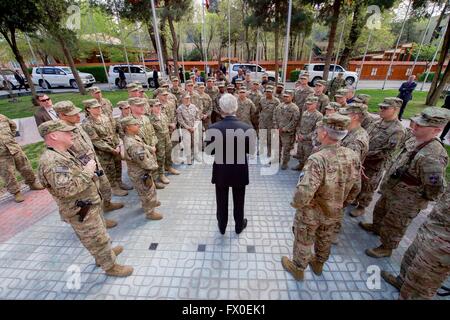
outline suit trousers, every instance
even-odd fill
[[[225,233],[228,221],[229,186],[215,185],[216,191],[217,217],[219,229],[222,233]],[[245,185],[243,186],[232,186],[233,202],[234,207],[233,212],[235,223],[235,231],[239,232],[242,230],[244,219]]]

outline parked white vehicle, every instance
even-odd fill
[[[14,75],[14,71],[9,69],[2,69],[0,73],[0,88],[3,89],[11,88],[12,90],[16,89],[19,85],[18,81],[16,80]],[[25,79],[24,78],[26,84],[27,82],[26,77]]]
[[[348,85],[351,85],[356,82],[358,78],[358,74],[355,72],[345,70],[342,66],[338,65],[330,64],[329,74],[328,79],[336,78],[339,72],[343,72],[344,76],[343,77]],[[309,74],[309,80],[310,84],[314,85],[317,80],[323,79],[324,63],[315,63],[313,64],[305,64],[304,68],[301,72],[301,74],[308,72]],[[333,74],[333,70],[335,65],[336,67],[334,71],[334,77]]]
[[[46,66],[44,67],[34,67],[32,70],[32,79],[34,84],[38,85],[43,88],[62,87],[71,87],[77,90],[78,86],[70,67],[64,66]],[[93,85],[96,81],[92,74],[88,73],[79,72],[79,75],[85,87],[89,87]]]
[[[251,78],[253,80],[261,81],[263,75],[266,74],[268,75],[268,80],[270,81],[274,81],[275,83],[275,72],[273,71],[268,71],[259,65],[246,63],[237,63],[235,64],[231,64],[231,78],[232,78],[238,74],[238,69],[241,68],[245,70],[247,71],[245,72],[250,72]],[[280,79],[277,81],[281,82],[281,77],[277,77]]]
[[[119,69],[121,69],[124,73],[127,83],[135,82],[135,81],[139,82],[143,85],[148,86],[154,88],[156,84],[153,78],[153,71],[147,67],[142,65],[132,65],[128,66],[127,64],[122,64],[120,65],[113,65],[109,66],[108,75],[108,82],[113,85],[119,86]],[[161,74],[162,73],[158,72],[158,79],[161,79]]]

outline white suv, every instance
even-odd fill
[[[154,88],[156,84],[153,78],[153,71],[146,67],[142,65],[132,65],[128,66],[127,64],[123,64],[119,65],[113,65],[109,66],[108,77],[108,82],[119,87],[119,69],[121,69],[124,73],[127,83],[129,83],[137,81],[141,83],[142,85],[149,86]],[[158,72],[158,79],[161,79],[161,74],[162,73]]]
[[[313,86],[317,80],[323,79],[324,63],[317,63],[313,64],[305,64],[304,68],[301,73],[309,72],[309,81]],[[348,85],[351,85],[356,82],[358,78],[358,74],[355,72],[345,70],[342,66],[336,65],[334,72],[334,78],[336,78],[339,72],[343,72],[344,76],[343,77]],[[331,80],[333,75],[334,64],[330,64],[329,75],[328,79]]]
[[[45,89],[55,87],[71,87],[74,89],[79,89],[75,79],[70,67],[64,66],[46,66],[44,67],[34,67],[31,74],[33,83]],[[89,87],[93,85],[96,81],[93,75],[89,73],[78,72],[79,75],[85,87]]]
[[[268,80],[271,81],[275,82],[275,72],[273,71],[267,71],[259,65],[246,63],[239,63],[235,64],[231,64],[231,78],[232,78],[238,74],[238,69],[241,68],[247,71],[248,72],[250,72],[251,78],[253,80],[261,81],[263,75],[266,74],[268,75]],[[279,77],[279,82],[281,82],[281,77]]]

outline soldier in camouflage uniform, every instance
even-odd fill
[[[259,115],[259,138],[263,139],[263,143],[267,141],[267,156],[271,157],[271,142],[272,136],[271,131],[273,128],[273,115],[276,108],[280,103],[280,100],[273,96],[273,86],[267,86],[265,90],[265,96],[261,98],[259,107],[261,108],[257,112]],[[264,132],[261,136],[261,129],[265,130],[265,134]]]
[[[245,79],[243,83],[243,87],[244,87],[246,91],[250,91],[251,90],[253,85],[253,81],[251,80],[251,76],[249,71],[245,76]]]
[[[212,100],[209,95],[205,92],[205,87],[204,83],[200,82],[199,81],[197,91],[199,95],[202,102],[201,118],[203,125],[203,130],[207,130],[209,125],[211,124],[211,116],[213,108],[213,104]]]
[[[115,121],[116,125],[116,132],[122,140],[124,133],[121,125],[120,124],[120,119],[131,115],[131,110],[128,101],[120,101],[117,103],[117,107],[120,109],[121,113],[120,118]]]
[[[17,169],[24,179],[26,184],[29,185],[31,190],[41,190],[45,188],[37,180],[30,163],[27,157],[20,146],[15,140],[17,126],[14,121],[1,114],[0,115],[0,178],[4,179],[7,191],[15,196],[15,201],[19,203],[25,200],[20,190],[20,187],[15,176],[15,170]]]
[[[364,117],[364,118],[361,125],[363,128],[367,130],[372,122],[376,119],[376,118],[371,115],[368,110],[368,106],[370,98],[370,95],[364,94],[358,94],[354,100],[357,102],[361,103],[365,106]]]
[[[348,90],[344,88],[345,89],[341,89],[337,90],[334,96],[335,101],[340,104],[342,108],[346,108],[347,106],[347,101],[346,97],[348,92]]]
[[[405,300],[414,299],[432,299],[437,291],[450,275],[450,187],[446,191],[437,202],[424,224],[420,227],[413,242],[406,251],[403,257],[400,268],[400,274],[396,277],[385,271],[381,271],[381,276],[390,284],[397,288],[400,292],[399,299]]]
[[[126,188],[130,188],[122,183],[122,169],[120,143],[119,137],[116,131],[115,123],[112,122],[110,118],[102,113],[101,105],[94,99],[83,100],[83,103],[87,112],[87,116],[84,120],[82,124],[83,129],[89,136],[95,148],[98,158],[111,185],[113,194],[117,196],[126,196],[128,193]]]
[[[225,82],[219,82],[217,85],[219,91],[215,97],[214,101],[213,102],[213,111],[211,117],[211,122],[214,123],[222,120],[224,118],[221,116],[221,112],[219,104],[220,98],[226,93],[225,88]]]
[[[157,100],[151,100],[150,106],[152,111],[152,113],[149,117],[151,123],[155,131],[156,136],[158,140],[156,147],[156,154],[158,166],[159,180],[165,184],[169,184],[170,180],[163,174],[165,170],[172,174],[179,175],[179,172],[172,167],[172,161],[171,157],[172,145],[171,137],[169,127],[169,121],[167,117],[161,109],[163,105]]]
[[[227,93],[234,95],[236,98],[237,96],[235,86],[231,84],[230,83],[227,87]]]
[[[112,195],[111,186],[107,177],[104,173],[100,162],[95,152],[95,150],[90,138],[80,124],[80,115],[81,109],[76,107],[71,101],[62,101],[54,104],[54,109],[57,113],[61,121],[66,125],[76,127],[73,131],[73,145],[69,148],[69,152],[82,162],[86,163],[90,160],[94,160],[96,162],[98,175],[99,189],[103,202],[103,211],[108,212],[119,209],[123,207],[123,203],[115,203],[111,201]],[[106,220],[107,227],[115,226],[117,223],[111,220]]]
[[[172,133],[176,128],[177,121],[176,116],[176,111],[177,107],[175,103],[174,102],[169,100],[168,97],[169,92],[167,90],[163,90],[158,96],[158,100],[162,105],[162,110],[163,112],[166,116],[168,121],[170,133]]]
[[[323,115],[317,110],[318,98],[315,96],[309,96],[305,102],[306,110],[303,114],[299,125],[296,130],[297,150],[297,158],[299,162],[297,166],[292,170],[302,170],[303,166],[310,155],[313,149],[312,140],[315,133],[317,122],[323,119]]]
[[[39,179],[47,189],[57,203],[61,219],[71,226],[83,245],[96,260],[96,264],[102,268],[108,276],[128,276],[132,274],[133,268],[129,266],[123,266],[116,263],[116,257],[123,251],[123,247],[119,246],[111,249],[111,241],[106,229],[102,209],[102,200],[98,189],[95,160],[91,159],[86,165],[71,154],[68,150],[73,144],[71,132],[77,128],[65,125],[62,121],[52,120],[39,125],[39,132],[45,141],[47,148],[40,158],[38,172]]]
[[[341,107],[341,105],[339,103],[335,102],[331,102],[326,106],[325,107],[325,115],[329,116],[330,115],[334,113],[338,112]]]
[[[202,109],[203,111],[203,102],[199,95],[194,89],[194,82],[187,80],[185,86],[187,95],[188,93],[190,97],[190,103],[197,107],[197,109],[201,112]]]
[[[318,139],[321,144],[320,150],[309,157],[303,171],[300,175],[291,206],[296,209],[296,213],[293,226],[294,240],[293,257],[292,261],[287,257],[282,257],[282,266],[293,275],[296,280],[303,280],[305,270],[309,264],[316,275],[322,275],[323,265],[329,257],[331,244],[331,238],[334,232],[336,222],[341,219],[341,210],[354,200],[360,189],[361,182],[360,177],[361,164],[358,155],[350,149],[340,146],[339,142],[347,133],[346,129],[350,121],[348,117],[336,113],[328,117],[324,117],[321,125],[318,129]],[[314,244],[315,257],[311,258],[311,248]]]
[[[278,83],[276,87],[276,90],[274,94],[273,95],[281,101],[285,100],[284,99],[284,84],[282,83]]]
[[[113,107],[111,101],[105,98],[103,98],[102,93],[99,87],[94,86],[88,89],[93,99],[96,99],[100,104],[102,109],[102,113],[110,118],[113,122],[115,121],[113,117]]]
[[[308,83],[308,79],[309,75],[308,73],[304,73],[299,76],[300,85],[295,89],[294,100],[295,104],[299,107],[300,114],[299,123],[301,120],[301,118],[304,111],[306,111],[305,102],[308,97],[314,95],[314,89],[309,86]]]
[[[250,99],[246,96],[247,92],[245,88],[241,88],[238,93],[238,100],[237,98],[238,105],[238,109],[236,113],[236,115],[237,119],[248,124],[253,127],[252,124],[252,119],[254,119],[256,112],[256,107]]]
[[[344,74],[343,72],[339,72],[336,78],[335,78],[330,81],[329,80],[328,89],[328,95],[330,100],[332,101],[334,100],[334,96],[340,88],[345,88],[346,85],[344,77],[343,79]]]
[[[390,256],[393,250],[397,248],[409,225],[422,209],[427,208],[429,201],[436,201],[446,188],[445,172],[448,161],[448,155],[438,138],[439,134],[450,119],[449,110],[433,107],[424,109],[419,117],[414,118],[413,132],[416,139],[416,144],[405,144],[400,152],[390,164],[380,188],[382,196],[376,203],[373,213],[373,224],[359,223],[364,230],[374,232],[380,235],[381,245],[377,248],[365,250],[367,255],[377,258]]]
[[[124,140],[125,158],[128,168],[128,173],[131,181],[139,196],[147,219],[152,220],[160,220],[163,218],[161,214],[155,211],[156,207],[160,206],[160,203],[157,199],[157,194],[154,181],[153,182],[152,174],[158,167],[154,154],[154,149],[147,144],[140,136],[140,120],[134,117],[127,117],[120,120],[120,122],[123,127],[125,134]]]
[[[371,203],[374,193],[377,188],[383,173],[384,166],[389,161],[391,156],[402,140],[404,135],[404,129],[401,123],[398,119],[397,114],[401,105],[395,98],[385,98],[383,103],[379,104],[380,110],[380,119],[374,122],[367,131],[370,139],[369,151],[363,164],[364,175],[361,193],[357,196],[357,207],[352,210],[351,216],[356,217],[363,214],[366,207]]]
[[[213,103],[213,108],[215,102],[214,102],[216,98],[219,93],[219,89],[216,85],[215,87],[215,78],[213,77],[208,78],[206,85],[205,92],[205,93],[209,95]]]
[[[325,106],[329,104],[330,100],[326,94],[324,93],[326,89],[327,83],[325,80],[317,80],[314,89],[314,94],[318,99],[318,101],[317,110],[323,114],[325,113]]]
[[[253,103],[255,105],[256,111],[253,118],[252,119],[252,123],[254,128],[258,128],[259,120],[259,115],[258,111],[260,110],[260,101],[263,96],[259,89],[260,85],[258,81],[253,81],[252,84],[251,90],[246,93],[248,97]]]
[[[178,77],[173,77],[171,78],[172,86],[169,90],[175,96],[177,100],[175,104],[178,106],[179,103],[181,103],[181,97],[184,93],[184,89],[179,86],[179,81]]]
[[[187,162],[190,166],[193,160],[201,161],[200,155],[200,151],[201,141],[195,141],[201,139],[201,134],[199,131],[198,125],[199,125],[201,116],[201,112],[195,105],[190,103],[190,96],[187,92],[182,99],[182,104],[178,107],[177,112],[177,116],[178,122],[182,131],[182,138],[183,148],[185,152],[187,158]]]
[[[282,170],[286,170],[288,167],[288,163],[290,159],[290,152],[294,146],[295,140],[296,129],[298,125],[299,114],[300,114],[298,106],[292,102],[294,94],[293,90],[286,90],[283,95],[283,103],[281,103],[275,108],[273,116],[273,128],[279,130],[280,144],[281,168]]]

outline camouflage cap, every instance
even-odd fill
[[[324,116],[322,120],[323,124],[324,127],[338,131],[346,131],[351,121],[352,120],[348,117],[339,113],[333,113],[333,114],[326,116]]]
[[[164,89],[161,89],[158,95],[168,95],[169,93],[169,92],[166,88],[162,88]]]
[[[188,85],[194,85],[194,82],[191,80],[187,80],[185,83],[186,87]]]
[[[316,85],[321,85],[326,87],[327,85],[327,81],[323,80],[317,80],[315,84]]]
[[[358,99],[363,103],[367,105],[371,97],[370,95],[364,94],[357,94],[356,97]]]
[[[222,82],[218,82],[217,85],[220,89],[220,87],[225,87],[225,82],[221,81]]]
[[[120,120],[120,124],[122,127],[123,128],[130,125],[139,125],[139,121],[135,118],[131,116],[126,116],[128,117],[125,117]]]
[[[160,87],[169,87],[169,83],[165,80],[161,80],[160,83]]]
[[[305,73],[307,72],[303,73],[299,75],[299,79],[303,79],[301,78],[305,79],[309,79],[309,73]]]
[[[205,87],[205,83],[203,82],[198,82],[196,83],[197,87]]]
[[[191,77],[195,76],[195,72],[191,72],[189,73],[190,77]]]
[[[95,99],[90,99],[82,101],[83,106],[86,108],[96,108],[101,107],[101,104]]]
[[[274,90],[273,86],[269,85],[267,85],[265,89],[265,92],[273,92],[273,88]]]
[[[280,82],[277,84],[277,87],[280,87],[284,88],[284,83]]]
[[[348,93],[349,92],[348,89],[342,88],[344,89],[341,89],[337,90],[336,95],[335,93],[335,97],[345,97]]]
[[[38,128],[38,130],[42,138],[43,137],[44,138],[47,134],[58,131],[67,132],[75,130],[77,128],[74,126],[70,126],[64,123],[63,121],[59,120],[52,120],[42,123]]]
[[[138,85],[135,83],[131,83],[126,86],[127,90],[131,92],[135,91],[139,91]]]
[[[345,115],[346,115],[354,113],[364,113],[365,111],[365,106],[361,103],[356,102],[348,104],[346,108],[343,108],[339,109],[339,113]]]
[[[235,89],[234,85],[230,84],[227,86],[227,89]]]
[[[101,92],[101,89],[99,87],[95,86],[94,86],[90,88],[88,88],[88,92],[93,93]]]
[[[314,96],[310,96],[306,98],[305,103],[308,104],[318,103],[318,97]]]
[[[255,81],[252,82],[253,85],[260,85],[260,82],[255,80]]]
[[[238,79],[234,82],[237,84],[243,84],[243,81],[239,79]]]
[[[283,96],[292,96],[294,95],[294,91],[292,90],[286,90],[283,92]]]
[[[216,79],[213,77],[209,77],[207,80],[207,82],[215,82]]]
[[[189,93],[186,93],[182,95],[182,99],[189,98],[190,100],[191,97]]]
[[[127,100],[130,106],[143,106],[147,103],[146,99],[135,97],[131,98],[130,98]]]
[[[117,104],[117,106],[120,108],[118,109],[122,109],[129,108],[130,106],[128,101],[119,101]]]
[[[329,104],[325,106],[325,109],[331,110],[335,110],[336,111],[340,109],[342,107],[341,104],[340,104],[336,102],[330,102]]]
[[[420,126],[431,127],[442,127],[446,125],[450,120],[450,111],[444,108],[430,107],[426,107],[421,113],[419,117],[415,117],[410,119]]]
[[[246,93],[247,92],[245,88],[240,88],[238,91],[238,93]]]
[[[172,76],[171,79],[172,82],[177,81],[179,81],[178,77],[174,76]]]
[[[394,97],[386,97],[388,98],[384,98],[384,101],[381,103],[377,105],[380,107],[391,107],[400,108],[402,103],[399,101],[403,101],[401,99]]]
[[[156,103],[160,103],[158,99],[148,99],[148,103],[150,107],[153,107]]]
[[[74,105],[73,102],[69,101],[59,101],[61,102],[57,102],[53,107],[54,110],[58,113],[62,113],[68,116],[72,116],[77,114],[81,112],[82,110]]]

